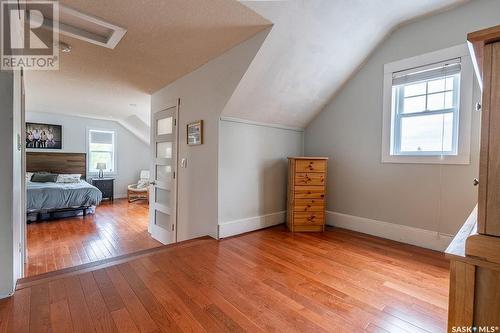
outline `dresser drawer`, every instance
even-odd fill
[[[323,225],[324,223],[324,212],[294,212],[293,223],[295,225]]]
[[[294,203],[294,211],[297,212],[323,212],[325,208],[325,204],[324,199],[296,199]]]
[[[106,178],[102,179],[96,178],[97,179],[92,179],[92,185],[98,188],[102,193],[102,198],[104,199],[108,199],[108,198],[112,200],[114,195],[114,179]]]
[[[295,199],[305,199],[324,198],[325,196],[325,190],[324,186],[295,186],[294,189],[294,195]]]
[[[320,186],[325,184],[325,177],[324,173],[317,173],[311,172],[313,173],[296,173],[295,176],[295,184],[298,185],[316,185]]]
[[[325,172],[327,163],[325,160],[296,160],[295,168],[295,172]]]
[[[108,191],[113,189],[113,183],[108,181],[96,181],[94,185],[102,191]]]

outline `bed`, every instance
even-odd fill
[[[26,172],[46,172],[56,174],[81,174],[81,180],[76,183],[38,182],[26,181],[27,195],[27,207],[28,221],[32,222],[38,220],[43,220],[77,215],[91,213],[95,211],[95,207],[101,202],[102,194],[100,190],[86,182],[86,154],[82,153],[42,153],[28,152],[26,160]]]

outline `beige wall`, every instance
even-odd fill
[[[55,152],[66,152],[87,153],[87,133],[88,129],[113,130],[116,136],[116,172],[112,175],[115,180],[114,184],[115,198],[123,198],[127,196],[127,185],[136,183],[139,179],[140,171],[149,169],[149,145],[145,143],[118,122],[111,120],[106,120],[51,113],[34,112],[28,111],[26,114],[26,121],[31,122],[37,122],[61,125],[63,141],[61,150]],[[28,149],[28,151],[40,151],[36,149]],[[97,176],[88,174],[88,177]]]
[[[500,0],[480,0],[457,8],[407,25],[397,30],[376,50],[359,71],[317,117],[308,126],[305,133],[305,149],[307,155],[325,155],[330,157],[327,209],[339,213],[449,234],[454,234],[463,223],[477,201],[477,191],[472,185],[472,179],[478,176],[478,159],[480,114],[472,110],[472,105],[462,106],[462,112],[472,112],[471,165],[461,165],[381,164],[383,67],[387,63],[464,43],[468,32],[500,23]],[[474,81],[474,103],[480,96],[478,85]]]
[[[0,298],[6,297],[13,292],[15,271],[14,260],[18,260],[18,250],[14,254],[14,249],[19,247],[18,243],[20,239],[20,220],[19,222],[21,191],[20,176],[21,163],[21,153],[17,148],[17,140],[14,138],[19,134],[20,122],[20,117],[14,117],[14,110],[19,111],[19,105],[14,106],[14,82],[12,73],[2,71],[0,74],[0,139],[2,152],[0,162],[0,199]],[[17,184],[17,188],[13,187]],[[15,219],[17,223],[14,225]]]
[[[152,113],[162,110],[169,105],[170,101],[181,99],[178,124],[179,136],[179,160],[187,158],[187,168],[178,168],[178,209],[177,232],[178,241],[184,240],[206,235],[217,237],[218,213],[218,174],[219,116],[269,31],[265,30],[217,58],[152,95]],[[186,146],[186,124],[200,119],[204,121],[204,144],[199,146]]]
[[[219,184],[220,210],[219,215],[221,225],[237,221],[286,211],[287,166],[287,156],[303,155],[303,132],[300,131],[225,120],[221,120],[220,127],[220,150],[219,161],[220,174]],[[276,220],[282,224],[285,220]]]

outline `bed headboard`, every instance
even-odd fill
[[[82,178],[86,180],[86,153],[64,153],[42,152],[26,152],[26,172],[33,172],[44,171],[52,173],[60,174],[64,173],[69,174],[82,174]]]

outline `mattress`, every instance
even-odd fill
[[[102,201],[102,194],[100,190],[83,180],[78,183],[57,183],[51,182],[45,183],[27,182],[27,209],[28,213],[33,212],[42,212],[68,208],[72,208],[86,206],[96,206]]]

